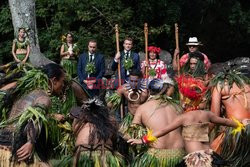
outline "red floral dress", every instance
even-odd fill
[[[156,75],[154,76],[150,76],[149,74],[149,79],[160,78],[158,79],[163,79],[163,78],[167,73],[167,71],[166,64],[162,61],[158,59],[154,59],[156,60],[151,61],[153,60],[149,60],[149,71],[152,70],[154,70]],[[141,64],[141,69],[144,75],[144,79],[145,78],[145,74],[144,70],[145,72],[146,61],[143,61]]]

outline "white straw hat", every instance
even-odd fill
[[[188,45],[192,45],[197,46],[202,45],[204,44],[200,44],[202,43],[198,41],[197,37],[190,37],[188,43],[185,44]]]

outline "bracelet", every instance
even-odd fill
[[[142,136],[141,140],[143,144],[146,144]]]
[[[141,139],[144,144],[152,143],[156,141],[158,139],[156,137],[152,135],[152,130],[147,129],[148,133],[147,131],[147,135],[144,135]]]

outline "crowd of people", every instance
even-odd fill
[[[196,37],[190,37],[188,43],[189,53],[185,54],[178,59],[180,51],[176,49],[173,56],[173,69],[176,73],[172,78],[168,74],[168,67],[160,57],[161,48],[154,46],[148,46],[148,59],[140,62],[140,56],[132,50],[133,46],[133,38],[125,38],[123,44],[123,50],[115,54],[111,67],[116,74],[115,79],[111,80],[104,79],[105,71],[105,56],[97,52],[97,40],[88,41],[88,51],[81,54],[76,42],[72,33],[67,33],[60,50],[61,64],[50,63],[40,68],[36,68],[29,64],[30,45],[24,28],[20,28],[17,39],[13,40],[12,53],[14,61],[0,67],[0,167],[47,166],[57,166],[74,167],[83,166],[120,167],[124,166],[141,167],[153,166],[158,167],[204,167],[221,166],[244,167],[250,166],[250,58],[241,57],[222,63],[211,63],[208,57],[197,48],[202,45]]]

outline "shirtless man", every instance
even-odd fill
[[[107,108],[103,105],[101,101],[95,98],[89,100],[84,102],[82,108],[78,107],[72,109],[70,114],[74,119],[73,126],[73,130],[76,136],[76,152],[74,156],[73,167],[84,166],[88,166],[93,167],[98,164],[101,166],[112,166],[116,167],[125,166],[121,156],[115,150],[116,139],[117,133],[117,125],[114,118],[111,117]],[[60,164],[60,166],[68,166],[66,165],[72,166],[72,164]]]
[[[43,123],[45,121],[41,118],[45,118],[48,110],[51,106],[51,99],[47,89],[45,88],[49,86],[51,94],[58,96],[62,95],[62,91],[64,86],[65,74],[62,68],[56,64],[52,63],[43,67],[43,75],[38,73],[36,70],[36,74],[42,76],[46,73],[46,79],[49,79],[48,83],[43,83],[43,88],[35,88],[25,92],[26,87],[20,85],[23,83],[28,83],[29,78],[20,83],[19,84],[20,88],[15,88],[21,91],[22,89],[22,94],[14,95],[18,97],[15,101],[8,114],[7,121],[1,122],[0,137],[0,161],[1,167],[32,166],[37,166],[41,165],[48,166],[47,162],[48,158],[48,154],[44,154],[48,151],[46,145],[46,141],[44,128],[46,128]],[[39,121],[37,117],[40,117]]]
[[[212,94],[211,111],[215,113],[217,116],[221,116],[221,106],[223,105],[225,108],[225,112],[223,115],[227,118],[234,118],[240,121],[244,119],[250,119],[250,85],[246,83],[248,79],[241,74],[239,74],[240,70],[235,72],[233,70],[228,72],[224,70],[225,68],[230,69],[235,69],[225,64],[223,69],[222,66],[211,66],[215,69],[209,69],[209,75],[214,76],[214,80],[217,81],[212,90]],[[246,145],[250,144],[250,125],[248,125],[245,132],[243,133],[232,134],[232,128],[226,128],[213,142],[211,146],[218,153],[232,163],[233,166],[245,166],[250,163],[250,150]],[[226,76],[228,80],[221,79],[217,77],[219,72],[223,72]],[[234,81],[230,83],[229,80],[232,80]],[[237,80],[233,79],[237,77]]]
[[[150,138],[160,138],[173,131],[178,128],[182,127],[182,136],[184,140],[185,150],[187,151],[188,155],[184,157],[187,167],[205,167],[214,165],[218,165],[212,160],[215,160],[215,156],[212,156],[214,152],[210,149],[209,142],[209,123],[214,123],[241,129],[246,125],[247,121],[243,119],[244,125],[228,119],[221,118],[210,112],[202,110],[195,110],[182,114],[174,119],[171,123],[160,130],[155,131],[151,136],[147,135],[140,139],[132,139],[128,140],[129,143],[134,144],[150,143],[151,142]]]
[[[142,81],[142,73],[138,70],[132,70],[130,73],[129,79],[129,83],[126,83],[119,88],[118,87],[117,93],[121,98],[123,95],[128,102],[128,112],[123,121],[121,125],[120,131],[123,133],[124,132],[125,132],[132,122],[133,118],[133,115],[135,115],[135,113],[138,107],[146,101],[148,97],[148,92],[146,88],[146,86]],[[108,103],[108,105],[111,109],[112,106],[112,103]]]
[[[147,102],[139,106],[137,110],[132,123],[135,124],[141,124],[154,132],[164,128],[172,122],[181,112],[177,110],[181,108],[178,105],[171,101],[170,97],[164,95],[171,85],[164,83],[159,79],[153,79],[149,85],[150,98]],[[159,138],[156,142],[151,145],[148,151],[141,156],[137,156],[134,163],[139,166],[145,166],[145,164],[154,166],[153,163],[157,166],[164,166],[173,167],[180,162],[185,154],[184,148],[183,150],[184,145],[181,134],[181,129],[179,128],[172,132]]]
[[[123,96],[128,100],[128,108],[129,112],[133,115],[135,114],[136,110],[139,106],[140,105],[146,101],[148,97],[148,93],[146,87],[147,86],[143,83],[142,82],[142,75],[140,71],[138,70],[132,70],[129,77],[129,83],[127,83],[123,85],[117,90],[118,95]]]

